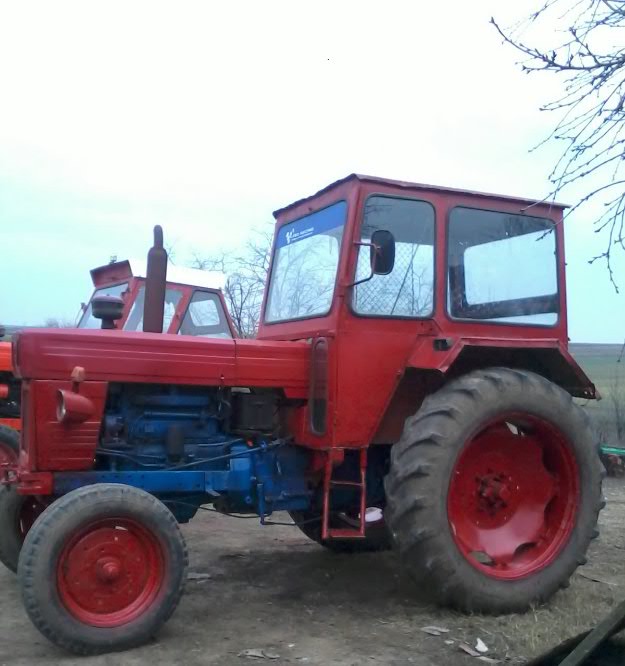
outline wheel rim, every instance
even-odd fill
[[[448,516],[454,538],[459,550],[472,565],[489,576],[500,579],[517,579],[529,576],[543,569],[553,562],[568,540],[575,526],[579,500],[579,480],[578,467],[570,445],[560,430],[542,419],[525,414],[510,414],[483,428],[464,445],[453,470],[448,493]]]
[[[151,531],[134,521],[126,519],[108,519],[92,523],[80,529],[70,540],[63,550],[58,561],[57,577],[60,600],[68,611],[77,619],[83,623],[98,627],[113,627],[128,623],[138,618],[152,607],[162,586],[165,570],[162,551],[159,541]]]
[[[14,448],[4,442],[0,441],[0,467],[10,465],[14,465],[18,462],[18,457],[16,452]]]

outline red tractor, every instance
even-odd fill
[[[463,610],[495,613],[520,612],[551,597],[583,562],[602,506],[602,469],[585,414],[571,398],[595,398],[595,387],[568,353],[562,206],[512,198],[352,175],[279,211],[258,339],[210,339],[108,330],[25,330],[13,345],[14,366],[22,384],[24,422],[18,467],[5,471],[4,505],[13,507],[14,522],[4,521],[0,534],[0,552],[20,524],[25,533],[17,570],[27,613],[44,636],[65,649],[83,654],[128,648],[148,640],[173,613],[185,586],[188,553],[180,528],[203,506],[228,514],[251,514],[268,524],[274,511],[289,511],[295,525],[329,550],[351,553],[396,547],[405,566],[434,600]],[[147,280],[146,330],[162,331],[163,272],[152,260]]]

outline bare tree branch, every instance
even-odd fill
[[[623,228],[625,209],[625,176],[622,172],[625,155],[625,137],[621,136],[625,127],[625,45],[617,41],[622,38],[625,25],[625,0],[544,0],[537,10],[511,27],[504,28],[492,17],[491,22],[505,43],[511,45],[526,58],[519,63],[525,73],[544,71],[565,77],[564,94],[542,106],[541,110],[555,113],[559,117],[553,130],[536,148],[553,141],[563,143],[563,149],[549,176],[552,189],[545,199],[552,199],[574,184],[583,183],[586,191],[566,215],[592,202],[602,204],[603,210],[594,221],[596,233],[604,233],[606,240],[604,251],[590,259],[590,263],[600,260],[605,261],[611,281],[618,292],[618,287],[613,269],[612,252],[616,246],[624,250]],[[549,47],[532,44],[532,29],[542,24],[565,25],[565,29],[555,32]]]
[[[272,238],[272,229],[263,229],[255,231],[238,253],[222,252],[205,258],[198,254],[194,255],[192,266],[206,271],[219,271],[226,274],[227,279],[223,292],[230,314],[238,333],[243,337],[255,337],[258,328],[265,284],[269,267]]]

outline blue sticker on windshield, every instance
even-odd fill
[[[286,246],[313,236],[327,232],[332,229],[343,226],[345,222],[347,204],[344,200],[329,207],[295,221],[280,228],[277,239],[276,246],[278,248]]]

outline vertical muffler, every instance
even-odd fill
[[[143,323],[143,332],[163,333],[164,310],[166,287],[168,255],[163,245],[163,231],[161,225],[155,225],[154,230],[154,244],[148,252]]]

